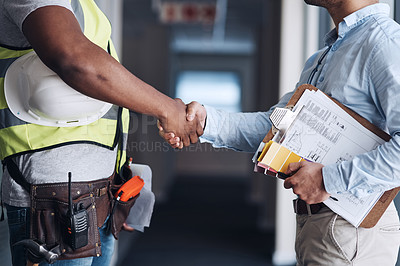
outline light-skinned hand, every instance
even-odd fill
[[[284,187],[288,189],[292,188],[294,194],[296,194],[304,201],[309,204],[313,204],[321,202],[329,198],[330,194],[326,192],[325,187],[323,182],[323,178],[322,171],[323,165],[319,163],[305,161],[299,162],[289,164],[288,168],[285,173],[291,177],[286,178],[284,182]]]
[[[122,228],[122,230],[130,232],[133,232],[135,229],[127,224],[128,223],[124,222]]]

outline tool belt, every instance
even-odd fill
[[[45,244],[49,250],[59,245],[61,253],[59,259],[69,259],[101,255],[101,246],[98,228],[102,226],[109,213],[110,205],[108,190],[110,179],[103,179],[95,182],[74,182],[71,186],[71,191],[73,203],[79,206],[87,211],[88,221],[88,244],[81,248],[74,250],[69,245],[68,238],[68,183],[60,183],[37,185],[31,185],[31,209],[30,238]]]
[[[73,206],[79,206],[79,210],[86,210],[85,221],[87,221],[87,237],[85,230],[85,236],[87,239],[87,245],[77,248],[71,247],[71,242],[68,238],[71,230],[70,226],[68,222],[69,216],[69,193],[68,182],[41,184],[37,185],[27,183],[25,179],[21,182],[21,179],[17,177],[16,168],[16,164],[10,159],[5,163],[10,174],[17,183],[21,183],[25,189],[29,190],[31,202],[30,239],[39,244],[47,250],[56,254],[56,259],[60,260],[80,258],[101,255],[101,245],[99,232],[98,228],[103,226],[108,216],[107,226],[108,232],[112,234],[117,239],[119,234],[132,206],[133,206],[138,196],[126,202],[117,201],[114,196],[116,191],[131,177],[131,172],[129,168],[122,171],[125,177],[114,174],[107,178],[94,181],[84,182],[72,182],[70,188]],[[25,245],[28,249],[28,258],[31,262],[38,263],[45,259],[50,263],[55,262],[39,256],[33,252],[29,245]]]

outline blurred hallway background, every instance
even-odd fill
[[[233,112],[240,111],[246,112],[268,110],[284,92],[294,89],[305,59],[314,51],[322,46],[322,38],[333,26],[325,10],[305,5],[303,0],[95,0],[108,16],[113,26],[113,40],[119,53],[122,64],[133,73],[162,92],[174,98],[181,97],[186,101],[194,100]],[[151,165],[153,175],[153,188],[156,198],[156,204],[150,227],[143,233],[121,233],[117,251],[117,266],[133,265],[148,266],[245,266],[294,265],[294,215],[291,205],[292,193],[283,189],[282,182],[253,172],[251,159],[253,154],[236,152],[224,149],[215,149],[207,144],[197,144],[180,151],[173,150],[159,137],[155,119],[131,112],[131,124],[127,151],[136,163]],[[5,265],[10,265],[7,247],[7,231],[4,222],[0,224],[0,255]],[[392,16],[400,22],[400,0],[384,0],[393,7]],[[200,10],[207,11],[206,15],[199,15]]]
[[[176,182],[171,192],[171,196],[167,204],[157,204],[151,227],[143,234],[138,233],[134,235],[129,233],[122,234],[119,242],[118,265],[166,265],[182,266],[187,265],[200,266],[204,265],[227,266],[243,265],[266,266],[271,264],[274,236],[271,230],[261,231],[257,229],[257,208],[244,197],[249,186],[241,179],[234,179],[228,182],[214,177],[207,178],[197,177],[177,177]],[[225,197],[220,195],[223,190]]]

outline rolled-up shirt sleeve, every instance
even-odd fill
[[[283,96],[279,103],[265,112],[232,113],[216,109],[209,106],[205,106],[207,113],[207,118],[206,127],[203,135],[200,139],[200,141],[210,143],[217,148],[229,148],[237,151],[250,152],[255,152],[257,149],[260,143],[271,128],[271,123],[269,119],[269,115],[275,107],[284,107],[294,92],[292,92]]]
[[[212,108],[213,107],[206,106],[207,114],[207,122],[204,134],[200,139],[201,142],[205,142],[212,143],[213,147],[220,148],[229,148],[237,151],[254,152],[270,128],[270,123],[268,117],[267,112],[246,113],[230,113]]]

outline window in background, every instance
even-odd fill
[[[231,112],[241,112],[241,91],[240,80],[237,74],[233,72],[217,71],[181,71],[177,78],[176,93],[176,97],[181,99],[186,103],[193,101],[197,101],[202,104],[225,110]]]

